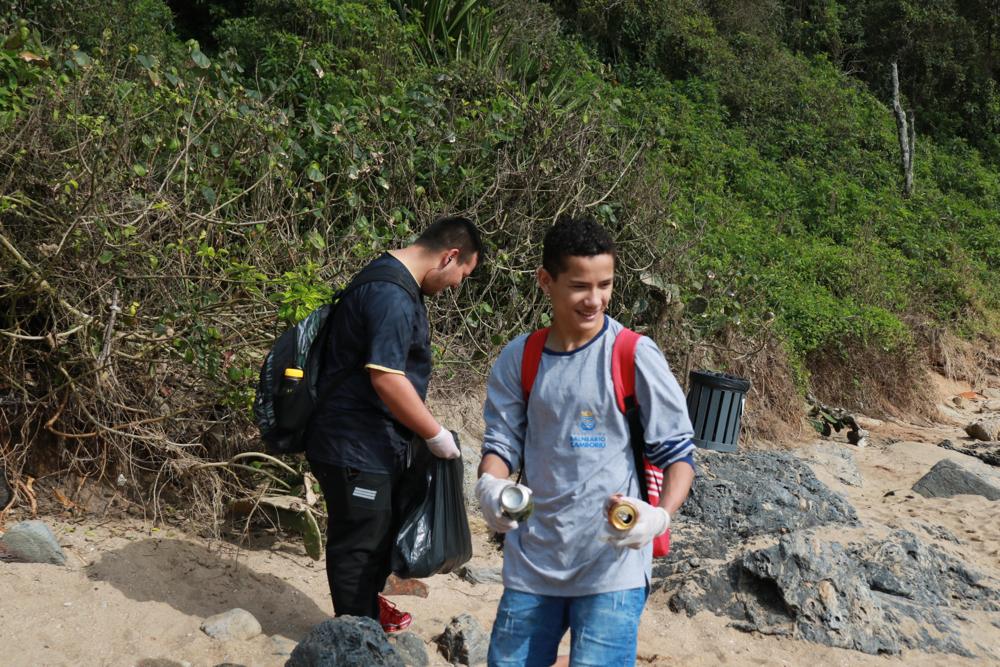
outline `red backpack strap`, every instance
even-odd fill
[[[527,337],[521,363],[521,381],[523,397],[526,405],[530,395],[540,364],[545,343],[549,332],[549,328],[543,328],[534,332]]]
[[[635,391],[635,350],[641,335],[627,328],[623,328],[617,335],[613,346],[612,367],[612,377],[616,400],[619,409],[622,413],[626,412],[626,402],[629,397],[634,397]]]

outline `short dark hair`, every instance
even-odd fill
[[[437,219],[422,232],[413,244],[434,251],[440,251],[455,248],[459,249],[459,263],[465,264],[472,259],[473,255],[478,255],[481,263],[483,252],[483,246],[480,234],[475,225],[467,218],[459,216],[451,216]]]
[[[546,233],[543,243],[542,267],[555,279],[565,268],[565,259],[572,256],[589,257],[604,254],[617,258],[617,249],[615,243],[607,231],[596,220],[589,216],[573,217],[566,216],[559,219]]]

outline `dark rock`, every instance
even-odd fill
[[[990,500],[1000,499],[1000,474],[985,470],[978,471],[965,464],[948,459],[943,459],[933,466],[929,472],[914,484],[913,490],[925,497],[948,497],[961,494],[980,495]]]
[[[6,508],[12,499],[12,494],[11,492],[5,476],[5,470],[0,467],[0,511]]]
[[[667,561],[679,561],[691,558],[727,558],[731,550],[747,539],[770,534],[776,537],[797,530],[828,524],[858,525],[856,510],[843,498],[821,483],[809,467],[797,457],[780,452],[747,452],[736,454],[719,453],[698,450],[699,477],[695,481],[690,496],[676,516],[673,529],[676,535],[675,545]]]
[[[783,537],[777,546],[746,553],[728,564],[698,570],[685,580],[670,601],[671,608],[692,615],[704,609],[735,619],[738,629],[791,636],[831,646],[872,653],[898,653],[907,647],[969,656],[973,655],[961,642],[956,623],[958,610],[1000,611],[1000,582],[982,575],[933,546],[925,546],[913,534],[900,530],[884,540],[871,540],[861,544],[824,543],[806,530]]]
[[[387,639],[379,623],[373,619],[348,616],[341,616],[328,620],[314,627],[293,651],[284,667],[405,667],[404,663]]]
[[[464,613],[453,618],[442,634],[435,638],[435,642],[444,658],[453,664],[472,665],[478,665],[486,662],[488,649],[488,638],[478,622],[471,615]]]
[[[5,552],[17,559],[26,562],[65,565],[66,557],[58,542],[47,525],[41,521],[31,520],[18,523],[8,529],[0,539],[3,543]]]
[[[430,664],[426,648],[424,642],[419,637],[412,633],[408,632],[389,634],[388,639],[406,665],[408,667],[426,667]]]
[[[1000,467],[1000,442],[973,442],[965,444],[957,444],[950,440],[945,439],[937,445],[941,447],[977,458],[989,465]]]

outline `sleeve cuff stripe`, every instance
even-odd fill
[[[660,447],[649,458],[652,463],[658,467],[664,468],[680,459],[690,455],[695,449],[694,443],[690,438],[679,443],[672,445],[665,445]]]
[[[401,375],[405,376],[405,372],[400,370],[389,368],[382,366],[374,364],[366,364],[364,368],[374,370]]]

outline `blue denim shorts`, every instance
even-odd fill
[[[545,596],[505,589],[499,605],[489,647],[488,662],[489,667],[537,666],[548,667],[555,662],[559,643],[568,628],[571,634],[570,667],[632,667],[636,659],[637,633],[648,590],[644,587],[578,597],[561,597]]]

